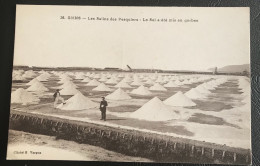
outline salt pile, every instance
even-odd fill
[[[139,86],[144,84],[140,81],[142,80],[136,79],[129,85],[135,86]]]
[[[12,92],[11,97],[11,103],[23,103],[21,104],[25,105],[29,103],[37,103],[41,100],[40,99],[29,92],[28,93],[25,89],[21,88],[18,88],[16,91]]]
[[[180,91],[178,92],[172,96],[165,100],[164,99],[164,104],[172,106],[186,107],[191,106],[195,106],[196,104],[190,99],[181,92]]]
[[[66,101],[65,102],[66,104],[61,103],[57,108],[61,109],[62,110],[82,110],[94,108],[98,107],[98,104],[92,101],[88,98],[83,95],[82,93],[78,92],[78,93],[74,95],[74,96],[70,98]]]
[[[206,94],[210,94],[211,92],[202,86],[201,87],[200,85],[195,88],[195,89],[199,91],[201,93]]]
[[[147,96],[145,95],[150,95],[153,93],[151,92],[147,89],[147,88],[142,85],[138,87],[138,88],[131,91],[132,94],[142,95]]]
[[[164,121],[173,119],[177,117],[178,115],[162,102],[159,98],[155,97],[146,103],[140,108],[131,114],[130,115],[131,118],[144,119],[142,120],[153,121]]]
[[[64,87],[60,92],[61,95],[74,95],[80,92],[74,87]]]
[[[90,81],[85,85],[88,86],[97,86],[101,83],[95,79],[94,79]]]
[[[22,81],[26,79],[21,76],[22,75],[16,74],[18,75],[13,75],[12,78],[12,80],[17,81]]]
[[[103,83],[102,83],[100,84],[95,88],[91,90],[95,91],[113,91]]]
[[[37,77],[36,76],[37,80],[42,81],[47,81],[49,79],[50,75],[51,74],[45,73],[42,74]]]
[[[180,87],[172,81],[169,81],[168,83],[163,86],[165,87]]]
[[[174,83],[179,86],[184,84],[179,80],[176,80]]]
[[[127,100],[132,98],[125,92],[120,88],[117,89],[117,90],[107,96],[106,95],[106,99],[111,100]]]
[[[33,84],[28,88],[27,89],[28,91],[39,92],[43,92],[48,91],[48,88],[47,88],[43,85],[44,84],[39,81],[37,80],[39,79],[35,80]]]
[[[65,82],[63,85],[62,85],[58,87],[58,89],[71,88],[77,88],[77,84],[76,86],[73,82],[70,81]]]
[[[155,83],[154,85],[149,88],[149,90],[158,91],[167,91],[167,89],[163,87],[163,86],[158,83]]]
[[[104,83],[109,84],[117,84],[118,83],[116,79],[112,77],[112,78],[109,79]]]
[[[115,86],[115,87],[124,88],[132,88],[127,82],[121,81],[116,85]]]
[[[102,77],[98,80],[101,82],[106,82],[108,79],[107,78],[103,76],[104,77]]]
[[[92,80],[88,77],[84,78],[81,82],[88,82]]]
[[[25,85],[32,85],[36,82],[38,81],[38,82],[40,81],[36,79],[38,78],[35,78],[33,79]]]
[[[205,96],[199,92],[199,91],[194,88],[190,89],[187,93],[186,91],[185,95],[186,96],[192,99],[201,99],[205,98]]]

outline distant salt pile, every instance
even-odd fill
[[[239,83],[239,88],[241,89],[245,89],[244,88],[249,86],[250,84],[251,83],[244,78],[240,78],[239,81],[238,85]]]
[[[71,87],[76,88],[77,88],[77,84],[76,86],[73,82],[70,81],[65,82],[63,85],[62,85],[56,88],[60,89],[67,88],[73,88]]]
[[[164,104],[171,106],[185,107],[194,106],[196,105],[193,101],[186,96],[180,91],[170,97],[163,101]]]
[[[74,95],[78,93],[79,93],[79,89],[78,91],[75,87],[64,87],[60,92],[61,95]]]
[[[183,85],[183,84],[180,80],[176,80],[174,83],[179,86]]]
[[[134,79],[134,80],[130,85],[134,86],[138,86],[143,85],[143,84],[140,79]]]
[[[140,108],[131,114],[130,115],[131,118],[142,119],[142,120],[153,121],[164,121],[173,119],[178,117],[178,115],[161,101],[159,98],[155,97],[146,103]]]
[[[18,88],[16,91],[12,92],[11,97],[11,103],[20,103],[24,105],[31,103],[34,104],[32,103],[37,103],[41,100],[39,98],[35,96],[31,93],[22,88]]]
[[[197,90],[198,89],[193,88],[191,89],[187,92],[185,93],[185,97],[186,96],[192,99],[204,99],[205,97],[205,95],[204,95]]]
[[[94,79],[90,81],[85,85],[88,86],[97,86],[101,83],[95,79]]]
[[[106,99],[111,100],[127,100],[132,98],[125,92],[120,88],[119,88],[112,93],[107,96],[106,95]]]
[[[47,81],[49,79],[50,75],[46,73],[44,73],[42,74],[37,77],[36,76],[37,80],[42,81]]]
[[[92,101],[88,98],[83,95],[83,94],[79,92],[74,95],[74,96],[70,98],[66,101],[65,100],[66,104],[61,103],[57,108],[61,109],[62,110],[82,110],[94,108],[98,107],[98,104]]]
[[[107,84],[117,84],[118,83],[116,79],[113,77],[112,77],[105,82]]]
[[[140,95],[147,96],[145,95],[150,95],[153,93],[149,91],[147,87],[146,89],[146,87],[142,85],[138,87],[138,88],[131,91],[132,94]]]
[[[156,83],[151,79],[150,78],[146,80],[145,84],[148,84],[151,85]]]
[[[29,82],[25,85],[33,85],[35,82],[39,82],[40,81],[36,78],[33,79]]]
[[[31,78],[36,76],[36,73],[34,71],[30,70],[26,71],[22,76],[22,77],[27,78]]]
[[[195,89],[199,91],[200,93],[205,94],[210,94],[211,92],[204,87],[199,85],[199,87],[198,85]]]
[[[85,77],[84,73],[77,73],[75,77],[75,79],[78,79],[83,80]]]
[[[210,90],[215,90],[214,86],[211,85],[206,83],[204,83],[199,86],[203,86],[205,89]]]
[[[105,82],[109,80],[104,76],[103,76],[98,80],[101,82]]]
[[[14,81],[21,81],[25,80],[25,78],[18,74],[14,75],[12,77],[13,82]]]
[[[164,87],[180,87],[172,81],[170,81],[166,84],[164,84]]]
[[[127,82],[121,81],[116,85],[115,86],[115,87],[124,88],[132,88]]]
[[[48,91],[48,88],[47,88],[43,85],[44,84],[39,81],[37,80],[39,79],[35,80],[33,84],[28,88],[27,87],[27,91],[39,92],[43,92]]]
[[[88,77],[86,77],[80,82],[90,82],[92,80]]]
[[[163,87],[163,86],[158,83],[155,83],[154,85],[149,88],[149,90],[158,91],[167,91],[167,89]]]
[[[91,90],[95,91],[111,91],[113,90],[108,87],[103,83],[102,83],[100,84],[95,88]]]

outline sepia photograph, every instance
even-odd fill
[[[86,161],[175,163],[251,165],[251,96],[250,73],[250,11],[248,7],[156,7],[96,6],[16,5],[15,42],[13,64],[9,128],[6,160],[61,160]]]

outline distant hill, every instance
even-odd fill
[[[225,66],[221,68],[218,68],[218,72],[224,72],[231,73],[235,73],[239,72],[240,73],[246,70],[246,71],[250,72],[250,64],[244,64],[242,65],[231,65]],[[207,70],[213,71],[214,69],[215,68],[211,68]]]

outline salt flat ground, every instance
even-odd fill
[[[149,96],[141,96],[129,94],[133,99],[120,101],[112,101],[108,100],[107,117],[107,122],[100,121],[100,112],[98,108],[86,110],[62,110],[53,108],[53,94],[57,86],[62,85],[57,83],[60,80],[55,76],[51,76],[49,80],[43,83],[50,90],[43,94],[39,94],[40,100],[39,104],[33,104],[24,106],[19,104],[11,104],[11,110],[16,110],[30,112],[37,114],[42,114],[76,120],[84,121],[117,127],[125,127],[133,129],[149,131],[162,134],[166,134],[174,136],[209,142],[235,147],[250,149],[250,109],[242,111],[238,111],[237,108],[242,108],[244,103],[242,102],[243,98],[241,96],[242,93],[239,88],[238,77],[231,76],[228,81],[218,86],[215,90],[211,90],[211,94],[207,98],[199,100],[192,100],[198,105],[191,107],[170,107],[177,114],[172,120],[158,122],[141,120],[128,117],[131,113],[139,109],[143,105],[151,99],[156,96],[162,100],[164,100],[179,91],[185,92],[203,83],[201,82],[185,85],[175,88],[167,88],[167,92],[159,92],[151,91],[154,93]],[[93,87],[86,86],[79,80],[74,79],[73,81],[77,86],[81,93],[99,104],[101,96],[106,96],[112,92],[100,92],[92,91]],[[25,88],[30,87],[25,85],[25,83],[13,83],[12,90],[13,91],[20,87]],[[127,92],[139,86],[133,86],[133,88],[122,88]],[[114,90],[118,89],[111,85],[107,85]],[[62,96],[66,99],[70,98],[72,96]]]

